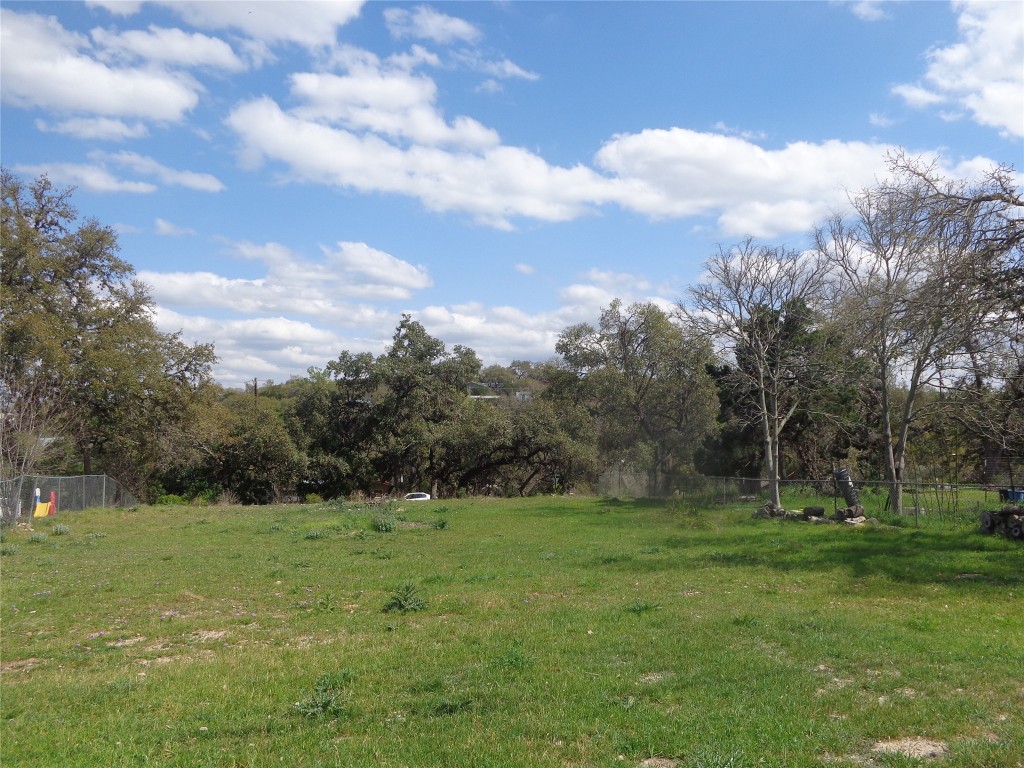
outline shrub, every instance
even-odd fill
[[[319,494],[315,493],[309,493],[305,495],[305,504],[319,504],[323,502],[323,498]]]
[[[371,527],[376,531],[380,533],[389,533],[394,531],[396,527],[396,519],[392,514],[385,512],[373,514],[371,522]]]
[[[398,589],[394,592],[386,603],[383,609],[384,612],[394,612],[405,613],[425,610],[427,606],[426,602],[419,596],[417,586],[411,581],[406,581],[401,584]]]
[[[157,498],[155,503],[158,505],[189,505],[189,500],[180,495],[174,494],[163,494]]]

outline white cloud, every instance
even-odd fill
[[[293,375],[302,375],[311,366],[321,367],[346,348],[353,348],[353,342],[334,332],[303,321],[283,316],[247,318],[218,318],[177,313],[164,307],[158,307],[154,317],[157,327],[165,333],[181,332],[187,341],[213,342],[219,361],[214,367],[215,378],[225,386],[239,387],[253,379],[284,381]],[[356,340],[355,346],[362,346],[364,342]]]
[[[36,120],[37,129],[45,133],[53,133],[72,136],[84,140],[99,140],[118,141],[145,137],[149,133],[147,128],[141,121],[129,124],[121,120],[108,118],[91,118],[82,117],[69,119],[56,123],[49,123],[43,120]]]
[[[180,186],[199,191],[212,192],[224,191],[225,187],[223,183],[211,174],[188,171],[182,171],[166,167],[154,159],[131,152],[106,153],[97,151],[89,153],[90,159],[103,163],[109,163],[128,168],[138,174],[155,177],[165,185]]]
[[[466,211],[484,223],[508,229],[513,217],[522,216],[550,221],[568,220],[588,212],[590,202],[611,199],[612,190],[607,181],[591,170],[581,166],[569,169],[549,166],[543,159],[523,149],[501,146],[478,152],[451,152],[428,146],[398,147],[375,135],[358,136],[349,131],[306,120],[282,110],[273,100],[264,97],[238,106],[226,120],[242,141],[240,156],[245,166],[255,168],[268,159],[286,164],[294,178],[367,191],[399,193],[419,198],[430,211]]]
[[[91,30],[92,39],[105,53],[127,58],[134,58],[166,65],[174,65],[188,67],[210,67],[231,72],[239,72],[246,69],[246,65],[225,41],[198,33],[190,34],[178,29],[161,28],[152,25],[146,30],[131,30],[120,32],[98,28]]]
[[[532,275],[536,272],[535,268],[531,265],[524,263],[519,263],[514,266],[516,271],[522,274],[527,275]]]
[[[724,134],[737,136],[748,141],[759,140],[763,140],[767,138],[766,132],[759,130],[747,130],[728,125],[721,121],[717,121],[713,127],[716,132]]]
[[[538,74],[524,69],[508,59],[497,60],[497,61],[484,58],[476,51],[461,51],[453,53],[453,59],[462,65],[474,71],[480,72],[493,78],[504,79],[522,79],[534,81],[541,79]]]
[[[136,13],[142,8],[142,2],[138,2],[133,0],[86,0],[86,6],[101,7],[113,15],[122,16],[128,16]]]
[[[117,178],[107,170],[101,166],[70,163],[47,163],[31,165],[16,165],[14,171],[29,176],[47,175],[55,184],[79,187],[90,191],[106,193],[111,192],[142,193],[151,193],[157,190],[156,185],[147,182],[131,181]]]
[[[876,21],[890,18],[883,7],[886,0],[858,0],[851,4],[851,11],[859,18],[866,21]]]
[[[492,78],[489,78],[481,83],[475,88],[475,92],[487,94],[491,95],[503,92],[504,86],[498,81]]]
[[[421,5],[410,11],[403,8],[389,8],[384,11],[385,21],[392,36],[399,39],[406,38],[427,39],[437,43],[446,44],[457,41],[474,42],[480,39],[482,35],[476,27],[464,20],[441,13],[427,6]]]
[[[375,285],[390,285],[401,289],[418,290],[432,286],[433,282],[424,266],[410,264],[387,253],[358,242],[338,242],[335,250],[321,248],[328,259],[328,266],[338,268],[344,277],[356,280],[364,279]]]
[[[913,84],[898,84],[891,89],[894,94],[901,97],[910,106],[916,108],[921,108],[938,104],[945,102],[946,98],[942,95],[919,85]]]
[[[197,104],[201,86],[186,75],[153,69],[131,69],[109,66],[88,55],[90,44],[85,37],[65,30],[54,17],[45,17],[32,13],[18,13],[3,7],[0,11],[0,62],[2,66],[0,92],[4,101],[19,107],[47,109],[117,117],[135,117],[159,121],[178,121]]]
[[[869,116],[869,123],[874,126],[884,128],[890,127],[894,125],[896,121],[886,116],[885,114],[873,112]]]
[[[361,0],[299,3],[285,0],[263,0],[253,3],[231,2],[210,2],[206,0],[193,0],[186,2],[176,1],[163,3],[191,25],[202,29],[233,29],[266,44],[293,43],[312,48],[335,46],[338,29],[359,16],[363,4]]]
[[[369,130],[394,138],[406,138],[417,143],[428,145],[451,144],[470,147],[494,146],[501,140],[496,132],[467,117],[458,117],[449,125],[435,107],[436,84],[429,78],[400,71],[387,71],[363,66],[345,76],[323,73],[299,73],[292,75],[292,95],[305,103],[293,112],[300,118],[341,124],[356,131]]]
[[[618,201],[621,206],[658,218],[714,215],[724,233],[734,235],[748,234],[763,237],[806,229],[846,201],[845,189],[866,186],[884,169],[884,159],[891,146],[856,142],[829,141],[819,144],[796,142],[772,151],[740,138],[675,128],[616,136],[596,153],[597,166],[616,175],[619,190]]]
[[[153,285],[155,300],[170,307],[209,306],[240,312],[263,315],[280,313],[315,318],[320,321],[349,327],[380,320],[387,312],[364,302],[408,301],[416,291],[433,286],[426,267],[411,264],[363,243],[341,241],[333,248],[321,247],[320,259],[306,259],[280,243],[243,242],[227,242],[230,255],[262,264],[265,272],[257,278],[229,279],[210,273],[148,273],[143,279]]]
[[[181,227],[161,218],[156,218],[154,225],[155,231],[158,235],[172,237],[180,237],[197,234],[195,230],[187,227]]]
[[[612,289],[631,295],[640,295],[650,291],[653,287],[646,277],[629,273],[611,271],[593,268],[584,272],[583,276],[594,284],[605,288]]]
[[[976,122],[999,129],[1008,136],[1024,137],[1024,40],[1024,15],[1018,2],[992,2],[988,0],[959,0],[953,4],[959,13],[958,26],[961,38],[958,43],[928,51],[929,65],[925,74],[930,90],[915,85],[895,87],[894,91],[914,107],[930,106],[950,99],[969,111]]]
[[[503,146],[445,148],[425,143],[399,147],[387,133],[360,132],[330,125],[303,113],[304,107],[288,112],[266,96],[238,106],[226,119],[241,141],[239,156],[245,166],[257,169],[265,160],[285,165],[289,178],[368,192],[382,192],[416,197],[429,211],[469,213],[481,224],[510,230],[518,218],[555,222],[576,219],[611,203],[654,219],[714,216],[723,234],[769,237],[792,232],[804,232],[833,211],[847,205],[847,190],[869,186],[886,173],[886,156],[898,148],[884,143],[828,141],[818,143],[796,142],[771,150],[745,138],[679,128],[650,130],[612,137],[595,155],[594,166],[555,167],[525,148]],[[378,98],[381,103],[410,103],[430,92],[428,80],[417,97],[409,81]]]

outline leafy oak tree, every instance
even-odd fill
[[[0,385],[5,414],[20,414],[18,420],[0,419],[5,473],[28,473],[42,446],[56,444],[60,438],[73,444],[80,459],[78,472],[111,471],[139,496],[145,496],[149,478],[158,471],[161,457],[189,419],[189,408],[209,379],[214,356],[212,345],[187,345],[177,335],[158,332],[153,319],[153,303],[146,286],[134,278],[132,265],[119,257],[115,231],[93,219],[80,220],[71,202],[72,189],[58,189],[44,176],[29,183],[3,169],[0,289],[0,346],[3,350]]]
[[[626,308],[617,300],[601,313],[598,327],[583,323],[563,330],[555,348],[578,381],[583,402],[590,408],[597,426],[598,444],[603,460],[617,466],[622,463],[650,473],[653,493],[666,493],[671,475],[690,467],[695,449],[714,427],[717,402],[714,387],[706,367],[711,360],[711,347],[696,335],[688,333],[657,306],[650,303],[634,304]]]

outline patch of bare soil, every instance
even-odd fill
[[[120,639],[107,643],[107,647],[116,647],[118,648],[131,646],[145,641],[147,639],[142,636],[136,636],[136,637]]]
[[[402,521],[397,524],[398,529],[427,529],[431,527],[428,523],[416,521]]]
[[[897,754],[912,758],[935,758],[942,757],[948,754],[948,749],[945,743],[921,738],[904,738],[876,742],[872,748],[873,752],[887,754]]]
[[[33,657],[32,658],[2,662],[0,662],[0,673],[10,673],[27,672],[46,661]]]
[[[209,642],[222,639],[227,635],[227,632],[223,630],[200,630],[191,633],[189,637],[194,642]]]
[[[681,765],[680,761],[672,758],[656,757],[652,757],[646,759],[640,763],[641,768],[676,768]]]
[[[639,681],[642,684],[652,684],[660,682],[670,677],[674,673],[666,671],[667,672],[657,672],[647,673],[640,676]]]

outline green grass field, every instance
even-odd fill
[[[7,766],[538,766],[693,766],[971,766],[999,768],[1024,765],[1024,546],[950,521],[860,528],[752,519],[753,503],[719,507],[582,498],[424,502],[404,505],[392,520],[373,510],[333,505],[249,508],[167,507],[66,513],[24,530],[7,530],[2,545],[0,764]],[[941,757],[908,757],[913,745]]]

